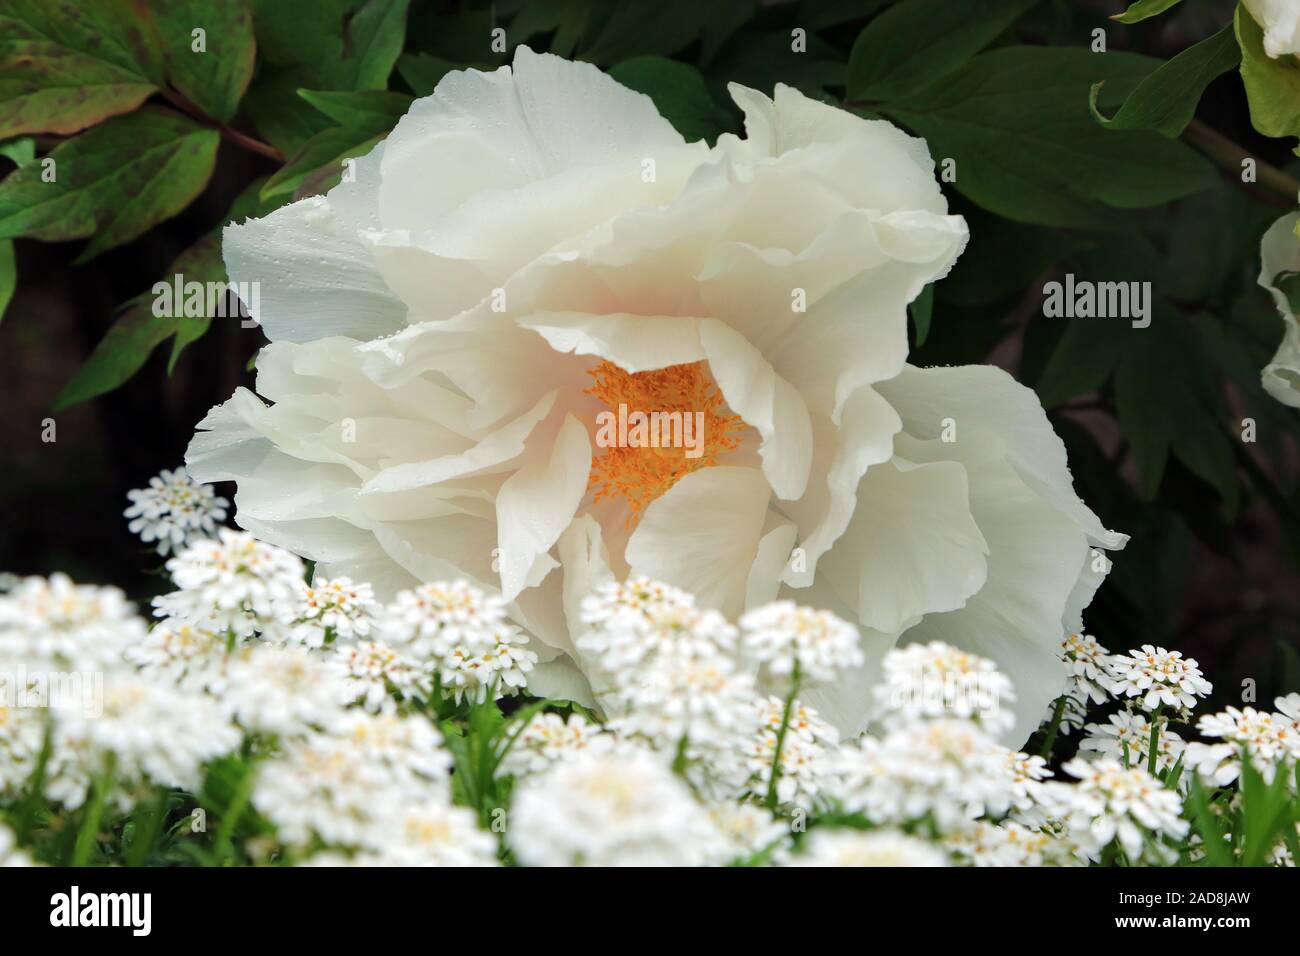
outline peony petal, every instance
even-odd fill
[[[646,576],[691,591],[704,606],[713,607],[734,618],[743,610],[749,574],[754,562],[771,492],[759,469],[713,465],[688,474],[646,508],[625,552],[632,576]]]

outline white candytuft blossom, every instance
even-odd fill
[[[1159,707],[1186,712],[1194,708],[1198,698],[1207,696],[1212,690],[1212,684],[1203,677],[1196,660],[1184,658],[1181,652],[1168,650],[1144,644],[1140,649],[1131,650],[1127,655],[1114,655],[1108,659],[1107,666],[1111,674],[1110,688],[1117,697],[1133,699],[1143,709],[1150,712]]]
[[[743,861],[760,853],[776,854],[790,837],[791,829],[789,822],[776,819],[770,812],[752,803],[740,803],[725,801],[709,805],[708,810],[710,818],[724,840],[725,849],[719,862],[724,863]]]
[[[11,868],[28,867],[34,865],[29,855],[24,851],[18,848],[13,832],[4,824],[0,822],[0,868]]]
[[[516,790],[507,836],[520,862],[536,866],[696,866],[712,863],[725,854],[723,839],[706,811],[658,757],[643,751],[622,750],[605,753],[584,753],[557,764],[547,772],[524,780]]]
[[[581,714],[571,714],[566,721],[564,716],[552,713],[539,713],[532,716],[507,753],[500,767],[502,773],[520,777],[543,772],[557,763],[589,750],[598,751],[615,746],[616,736],[606,732],[598,725],[590,723]]]
[[[1219,743],[1194,742],[1187,745],[1185,759],[1188,766],[1204,779],[1224,787],[1239,778],[1245,758],[1267,780],[1271,781],[1283,761],[1300,759],[1300,725],[1294,715],[1300,711],[1294,704],[1300,703],[1300,695],[1294,694],[1275,700],[1276,714],[1251,708],[1227,707],[1223,712],[1202,716],[1196,726],[1202,735],[1223,741]]]
[[[1079,756],[1092,760],[1094,756],[1116,761],[1124,766],[1149,768],[1151,725],[1144,714],[1122,711],[1110,716],[1106,724],[1089,723],[1085,726],[1086,735],[1079,745]],[[1181,737],[1168,729],[1166,719],[1160,718],[1157,741],[1156,772],[1161,772],[1174,766],[1184,751],[1185,744]]]
[[[220,705],[208,698],[137,674],[121,671],[104,675],[102,707],[89,708],[68,702],[54,709],[55,727],[50,776],[46,785],[46,794],[73,808],[83,803],[93,779],[107,770],[111,759],[116,801],[126,804],[130,797],[120,789],[148,783],[194,791],[200,782],[203,763],[237,750],[242,738]]]
[[[44,711],[38,708],[9,705],[0,697],[0,798],[14,798],[19,794],[30,778],[42,748],[46,715]]]
[[[488,867],[497,865],[496,842],[491,835],[479,828],[477,819],[472,811],[445,801],[428,800],[403,808],[390,819],[386,817],[380,819],[368,839],[377,847],[366,861],[366,865],[397,867]]]
[[[529,638],[508,621],[504,602],[498,595],[488,595],[464,581],[427,583],[398,594],[396,600],[385,611],[383,634],[387,643],[426,669],[436,681],[445,696],[482,702],[491,691],[499,695],[514,693],[525,684],[526,675],[537,661],[537,655],[528,648]]]
[[[121,666],[125,649],[144,638],[145,626],[119,589],[75,584],[65,574],[57,573],[48,578],[27,576],[6,594],[0,595],[0,666],[20,664],[29,671],[98,671]]]
[[[860,646],[861,637],[855,627],[829,612],[798,606],[789,601],[779,601],[755,609],[745,614],[739,621],[743,634],[743,647],[748,657],[761,665],[768,676],[787,679],[798,669],[803,676],[813,681],[831,682],[842,672],[862,665],[865,659]]]
[[[718,612],[696,607],[694,598],[686,592],[643,579],[636,579],[626,584],[608,583],[583,600],[582,620],[587,629],[576,642],[589,667],[615,687],[626,687],[663,677],[644,673],[661,661],[669,669],[678,661],[711,661],[734,651],[738,631]]]
[[[740,781],[730,776],[718,777],[734,768],[737,749],[754,734],[757,718],[752,705],[756,695],[751,675],[737,671],[729,658],[718,656],[679,659],[659,657],[641,674],[642,682],[611,695],[611,709],[616,715],[607,726],[621,738],[642,742],[670,758],[674,755],[690,764],[692,777],[708,790],[720,785],[729,790]]]
[[[882,723],[888,728],[897,728],[918,720],[937,718],[971,719],[994,734],[1010,729],[1014,721],[1015,694],[1010,680],[999,672],[992,661],[963,651],[936,640],[927,644],[914,644],[891,650],[883,658],[884,681],[875,689],[877,701],[883,712]]]
[[[205,689],[220,679],[231,651],[231,642],[227,634],[216,632],[202,625],[174,619],[164,619],[156,624],[141,641],[126,650],[125,657],[131,663],[139,666],[143,672],[190,687]]]
[[[844,829],[818,829],[810,833],[798,854],[792,856],[787,865],[805,867],[930,867],[947,866],[948,862],[943,853],[924,841],[890,829],[863,831]]]
[[[776,795],[780,804],[811,809],[826,790],[832,789],[835,778],[835,757],[839,744],[838,732],[820,717],[814,709],[795,700],[792,704],[781,749]],[[757,797],[763,797],[769,789],[781,727],[785,712],[785,702],[774,696],[754,701],[758,719],[756,732],[737,744],[741,766],[735,776],[743,782],[741,789]]]
[[[351,697],[347,684],[326,661],[302,648],[259,645],[245,648],[229,661],[218,697],[245,729],[266,734],[286,736],[298,735],[330,726],[338,720]]]
[[[982,820],[949,834],[945,839],[945,844],[954,857],[962,864],[979,867],[1018,867],[1039,866],[1062,861],[1056,837],[1048,831],[1033,829],[1012,820],[999,824]]]
[[[314,837],[332,846],[381,852],[392,846],[394,821],[406,810],[449,801],[446,773],[451,760],[441,747],[441,737],[427,720],[353,711],[329,733],[316,733],[287,743],[281,755],[260,765],[252,796],[256,809],[277,825],[282,840],[292,845],[305,845]]]
[[[1168,864],[1176,854],[1160,841],[1166,837],[1181,839],[1187,835],[1190,825],[1181,818],[1182,805],[1179,796],[1141,768],[1125,768],[1116,761],[1105,758],[1091,763],[1077,758],[1064,764],[1064,770],[1080,782],[1075,786],[1054,788],[1054,793],[1060,800],[1069,835],[1093,861],[1100,860],[1103,849],[1116,839],[1131,864]]]
[[[291,619],[297,604],[298,590],[304,577],[304,565],[298,557],[280,548],[261,542],[249,534],[221,528],[217,539],[199,541],[167,562],[167,569],[179,590],[154,599],[155,613],[160,617],[171,617],[219,632],[231,631],[237,638],[248,638],[261,631],[264,637],[271,637]]]
[[[301,582],[298,607],[294,619],[287,632],[288,639],[312,648],[318,648],[331,641],[338,640],[345,642],[366,638],[370,635],[379,609],[371,585],[366,583],[354,584],[350,578],[341,577],[330,580],[321,579],[310,585]]]
[[[148,488],[129,491],[127,496],[131,504],[123,515],[130,520],[128,528],[146,544],[156,543],[157,554],[163,555],[178,552],[200,540],[215,537],[219,524],[226,519],[228,500],[215,495],[211,487],[192,480],[182,466],[174,470],[164,470],[150,480]]]
[[[841,800],[849,811],[862,813],[875,823],[909,823],[930,816],[941,830],[949,830],[986,813],[998,815],[1007,811],[1014,798],[1014,782],[1004,749],[992,741],[980,728],[969,721],[942,718],[907,726],[880,739],[864,738],[856,746],[842,748],[839,771],[842,775]]]
[[[394,704],[394,691],[404,698],[426,699],[431,693],[431,681],[427,673],[388,645],[378,641],[362,641],[354,644],[345,644],[337,647],[330,662],[335,673],[342,677],[348,688],[348,698],[372,713],[387,709]]]

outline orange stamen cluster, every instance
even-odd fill
[[[620,405],[646,413],[658,412],[703,413],[703,450],[699,457],[688,457],[684,447],[603,447],[592,463],[588,486],[597,501],[610,496],[622,496],[633,509],[629,524],[636,520],[645,507],[689,473],[715,464],[720,453],[738,448],[745,425],[741,417],[730,414],[704,362],[675,365],[651,371],[632,373],[604,360],[589,371],[595,383],[584,391],[617,412]]]

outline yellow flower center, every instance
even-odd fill
[[[602,449],[592,464],[588,485],[597,500],[616,495],[626,499],[633,512],[628,524],[636,522],[644,508],[688,474],[715,464],[720,453],[738,448],[745,425],[741,417],[730,414],[704,362],[676,365],[650,371],[630,373],[610,362],[604,361],[589,371],[595,383],[584,392],[607,404],[611,412],[680,414],[682,423],[690,415],[689,429],[694,429],[695,447],[660,441],[656,445],[618,442]]]

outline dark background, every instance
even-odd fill
[[[0,410],[0,438],[4,452],[0,481],[0,570],[24,574],[66,571],[79,581],[116,584],[139,602],[160,590],[159,559],[128,533],[122,514],[128,489],[142,486],[159,470],[180,464],[195,423],[240,384],[253,384],[245,365],[263,341],[259,329],[240,329],[237,319],[216,319],[210,332],[184,353],[171,377],[166,374],[167,347],[158,350],[124,388],[51,416],[50,403],[110,326],[116,306],[151,287],[177,254],[222,220],[234,197],[255,177],[275,171],[275,164],[223,142],[215,176],[203,196],[180,216],[83,266],[72,265],[81,243],[16,242],[20,284],[0,326],[0,376],[6,395]],[[1109,395],[1104,391],[1051,412],[1069,447],[1079,489],[1107,525],[1135,536],[1087,617],[1089,630],[1114,652],[1145,641],[1166,644],[1199,659],[1221,703],[1238,703],[1243,679],[1258,680],[1260,702],[1275,692],[1300,689],[1296,545],[1282,532],[1282,513],[1296,510],[1296,430],[1261,426],[1259,447],[1244,450],[1264,479],[1245,480],[1242,507],[1232,514],[1211,489],[1172,460],[1155,500],[1142,500]],[[1039,337],[1059,335],[1039,313],[1043,275],[1018,294],[975,312],[946,308],[941,289],[929,341],[912,358],[917,363],[992,361],[1033,384]],[[1167,58],[1227,23],[1233,3],[1190,0],[1178,14],[1142,28],[1109,27],[1111,44]],[[1240,80],[1233,71],[1214,82],[1203,100],[1197,116],[1255,154],[1280,166],[1295,162],[1283,144],[1257,136],[1250,126]],[[1099,12],[1116,12],[1124,3],[1053,2],[1019,31],[1021,39],[1085,44]],[[459,4],[418,3],[413,7],[408,46],[448,48],[442,18],[465,13]],[[851,20],[820,35],[845,57],[862,25]],[[1252,284],[1258,268],[1256,244],[1240,249],[1242,278]],[[56,419],[57,442],[41,442],[45,418]],[[1272,485],[1282,502],[1263,500],[1260,481]],[[1238,410],[1240,395],[1224,384],[1226,406]],[[1259,232],[1283,210],[1262,208]],[[956,212],[973,212],[959,196],[949,192]],[[1272,306],[1261,290],[1254,306],[1267,312]],[[763,15],[782,17],[779,3]],[[475,49],[463,61],[483,61]],[[1300,410],[1275,410],[1300,419]]]

